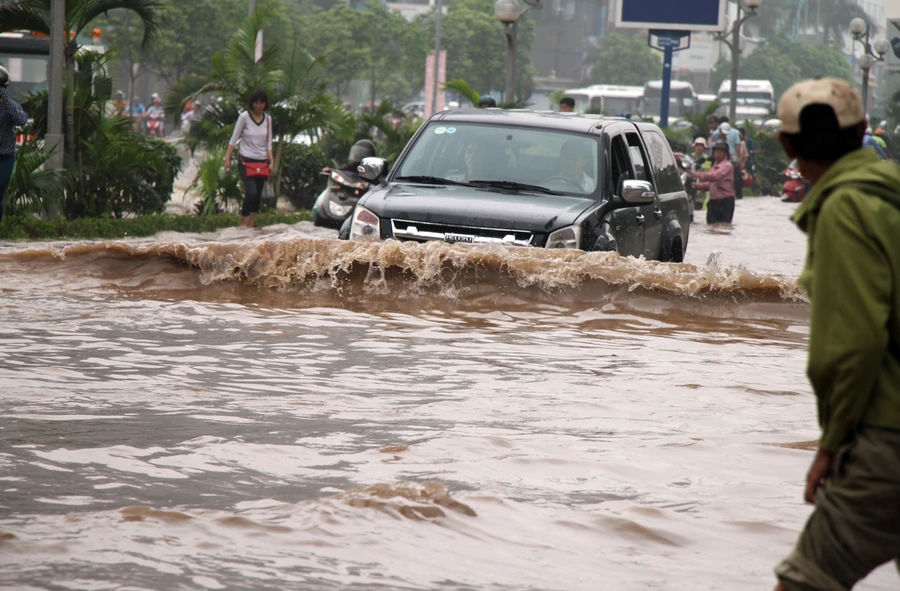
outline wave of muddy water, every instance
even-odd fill
[[[602,254],[430,244],[352,244],[309,225],[100,243],[0,243],[0,589],[310,589],[583,590],[606,589],[766,589],[772,586],[771,566],[789,551],[809,510],[799,500],[816,431],[814,401],[804,375],[808,304],[795,285],[804,253],[803,236],[786,221],[791,209],[772,198],[739,201],[733,229],[693,226],[686,264],[658,264]],[[857,588],[896,589],[896,574],[886,566]]]

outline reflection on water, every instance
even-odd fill
[[[806,515],[800,489],[816,431],[813,400],[805,379],[806,305],[794,282],[804,254],[802,236],[790,229],[784,204],[762,199],[739,202],[733,229],[694,226],[686,265],[659,265],[605,255],[433,245],[358,245],[334,242],[309,226],[92,245],[3,245],[0,259],[0,589],[761,589],[772,585],[771,566],[789,550]],[[883,568],[859,589],[895,589],[896,575]]]

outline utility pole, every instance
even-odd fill
[[[432,87],[433,89],[431,111],[432,115],[437,112],[439,87],[440,51],[441,53],[441,33],[442,11],[442,0],[437,0],[436,6],[435,43],[434,57],[433,76],[433,82]]]
[[[736,125],[737,91],[739,71],[741,28],[743,21],[741,17],[742,8],[739,2],[737,8],[737,17],[732,31],[730,81],[729,104],[729,120],[732,125]]]
[[[48,131],[45,138],[45,149],[52,153],[49,163],[50,168],[61,169],[64,165],[64,157],[63,110],[65,45],[68,41],[65,23],[65,6],[66,0],[51,0],[49,73],[48,82]]]

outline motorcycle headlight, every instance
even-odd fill
[[[563,248],[576,249],[580,248],[581,236],[581,226],[569,226],[552,232],[547,240],[546,248]]]
[[[353,204],[341,204],[332,200],[328,200],[328,205],[329,213],[333,216],[339,218],[343,218],[347,216],[353,208]]]
[[[362,206],[356,206],[351,223],[350,234],[350,239],[376,239],[380,237],[380,220],[377,216]]]

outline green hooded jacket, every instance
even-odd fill
[[[900,166],[890,161],[882,161],[872,148],[856,150],[837,161],[816,184],[793,216],[793,221],[809,236],[806,264],[799,281],[811,299],[810,339],[808,375],[817,399],[819,421],[822,431],[820,447],[833,452],[861,425],[900,430]]]

